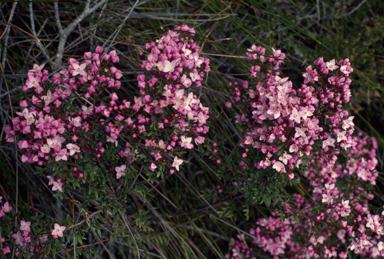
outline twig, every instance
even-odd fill
[[[170,218],[184,215],[188,215],[194,213],[206,210],[212,207],[214,207],[222,204],[229,201],[239,199],[245,197],[245,194],[239,194],[237,195],[220,201],[209,205],[198,208],[190,211],[177,213],[169,214],[161,214],[159,215],[170,217]]]
[[[3,49],[4,49],[2,55],[1,68],[2,72],[5,65],[7,57],[8,44],[9,34],[10,33],[9,26],[8,26],[13,17],[15,8],[16,8],[18,2],[15,1],[13,4],[12,11],[9,17],[8,21],[7,26],[0,38],[1,39],[5,33],[5,37],[4,42],[2,45],[4,46]],[[2,92],[3,78],[1,78],[0,81],[0,92]],[[5,122],[5,120],[4,116],[2,112],[0,112],[2,121]],[[0,98],[0,107],[2,107],[2,103]]]
[[[13,4],[12,8],[11,13],[10,15],[7,23],[8,23],[4,31],[0,37],[0,41],[2,39],[4,35],[7,31],[10,24],[9,24],[13,16],[15,8],[16,8],[17,3],[16,0]]]
[[[103,247],[108,254],[109,254],[110,258],[114,259],[115,258],[111,252],[109,250],[104,244],[101,239],[95,231],[92,226],[90,228],[92,232],[96,238]]]
[[[61,26],[61,24],[60,19],[58,15],[55,15],[57,25],[59,29],[59,32],[60,36],[58,48],[54,64],[55,69],[59,69],[61,66],[64,50],[66,42],[68,37],[82,20],[106,2],[109,0],[102,0],[96,4],[91,8],[89,7],[90,5],[90,0],[87,0],[85,8],[81,14],[71,23],[63,30]],[[56,9],[58,13],[58,5],[59,4],[55,3],[55,11],[56,13]]]
[[[46,50],[42,44],[40,40],[38,40],[37,35],[35,30],[35,26],[33,9],[32,0],[29,4],[30,16],[31,28],[33,35],[35,39],[32,44],[31,48],[31,50],[36,41],[37,43],[37,45],[40,50],[48,61],[48,63],[49,61],[52,67],[53,65],[52,61],[50,58]]]
[[[134,241],[137,251],[138,256],[140,257],[139,247],[138,247],[135,237],[134,237],[132,232],[129,226],[126,221],[125,216],[119,209],[119,211],[123,220],[123,222],[124,222],[132,237],[132,238]],[[136,254],[134,253],[135,258],[136,258]]]
[[[128,194],[130,191],[133,187],[141,173],[144,167],[144,165],[142,165],[139,172],[135,178],[134,179],[127,192]]]
[[[101,212],[103,211],[101,210],[97,210],[99,211],[94,212],[88,216],[88,217],[77,223],[67,228],[67,230],[74,228],[82,224],[87,221],[91,218],[95,216]]]
[[[129,18],[133,11],[137,5],[139,1],[140,0],[137,0],[124,20],[119,26],[109,37],[105,43],[104,41],[103,47],[105,46],[112,36],[114,36],[114,39],[113,37],[112,41],[109,46],[105,51],[108,52],[109,49],[116,38],[118,34],[128,18]]]
[[[362,2],[349,12],[341,16],[341,17],[345,17],[350,15],[359,9],[367,0],[363,0]]]

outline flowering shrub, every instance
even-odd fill
[[[205,121],[209,118],[209,109],[203,106],[192,89],[200,86],[206,72],[210,71],[209,60],[199,56],[199,48],[190,36],[194,36],[194,30],[186,26],[181,26],[169,31],[155,43],[147,44],[148,55],[142,66],[152,74],[138,74],[138,83],[139,95],[132,98],[116,92],[121,86],[122,72],[113,65],[120,62],[115,50],[105,54],[102,47],[97,47],[95,53],[85,52],[83,63],[72,58],[68,61],[68,67],[55,74],[52,81],[47,78],[48,70],[44,70],[44,65],[35,65],[29,72],[23,91],[31,95],[30,99],[21,101],[20,105],[22,109],[12,121],[13,125],[5,125],[6,138],[8,142],[16,142],[22,153],[21,159],[23,163],[36,164],[40,166],[39,175],[47,178],[55,197],[63,197],[74,190],[86,190],[85,201],[96,199],[103,201],[98,206],[103,210],[121,210],[127,193],[133,191],[146,195],[147,189],[140,184],[134,184],[143,170],[151,182],[167,173],[173,174],[183,163],[182,154],[187,150],[204,143],[204,135],[210,130]],[[66,227],[55,223],[50,235],[55,239],[63,237]],[[27,248],[28,232],[22,236],[19,231],[14,238],[19,248]],[[85,211],[86,207],[73,200],[79,211]],[[42,253],[41,249],[33,250],[37,253]],[[2,253],[9,252],[8,246]]]
[[[349,151],[351,155],[344,166],[334,163],[318,153],[313,155],[313,159],[309,165],[305,177],[310,186],[311,196],[305,199],[307,195],[293,194],[291,200],[287,200],[282,210],[274,211],[268,219],[259,219],[256,223],[256,228],[250,229],[251,241],[253,243],[276,258],[280,255],[284,255],[290,258],[329,258],[334,257],[347,258],[348,249],[367,258],[374,258],[384,255],[384,249],[382,240],[384,211],[379,214],[372,213],[368,208],[368,201],[373,199],[373,195],[367,192],[370,184],[363,183],[366,181],[374,183],[378,173],[374,169],[377,163],[375,156],[377,147],[375,138],[369,139],[360,135],[352,139],[358,144]],[[239,258],[237,254],[240,250],[244,258],[252,258],[251,254],[252,248],[245,249],[242,241],[250,238],[243,238],[239,240],[233,240],[231,244],[232,254],[226,257],[233,258]],[[361,174],[370,174],[370,178],[361,179]],[[318,165],[327,165],[324,167]]]
[[[301,258],[338,256],[346,259],[348,249],[367,256],[383,255],[383,243],[379,240],[383,232],[383,217],[368,210],[368,200],[374,197],[368,192],[377,179],[376,141],[365,137],[354,137],[353,119],[343,105],[349,102],[351,95],[349,74],[353,72],[348,59],[326,62],[320,57],[303,73],[304,83],[298,88],[286,77],[277,72],[286,57],[279,49],[268,54],[265,48],[253,46],[247,52],[250,61],[254,63],[250,70],[250,80],[229,83],[232,96],[226,107],[236,111],[235,124],[243,135],[239,141],[240,156],[235,152],[228,153],[222,145],[205,141],[209,133],[210,107],[205,107],[196,93],[210,69],[210,60],[199,55],[200,48],[194,40],[195,30],[184,25],[167,32],[155,42],[145,44],[146,57],[141,66],[143,72],[138,75],[136,92],[129,93],[121,86],[122,71],[118,69],[120,60],[116,51],[106,52],[100,46],[93,52],[84,53],[83,60],[69,59],[68,65],[50,79],[44,65],[34,65],[23,88],[29,99],[20,101],[21,110],[9,125],[4,126],[7,141],[16,143],[21,152],[21,161],[36,168],[38,176],[46,182],[56,199],[70,204],[62,216],[48,217],[38,214],[27,219],[27,215],[13,211],[8,201],[4,203],[0,211],[2,235],[2,255],[10,254],[13,248],[17,256],[35,254],[48,257],[58,251],[67,253],[70,249],[65,240],[72,242],[74,252],[76,246],[75,239],[83,239],[86,233],[102,227],[96,220],[108,220],[115,228],[106,240],[112,240],[131,235],[137,248],[136,238],[129,229],[134,228],[142,234],[152,232],[149,219],[139,203],[135,208],[128,206],[128,195],[134,192],[144,198],[151,195],[139,177],[152,184],[179,171],[186,161],[185,153],[205,147],[210,158],[216,160],[221,176],[233,183],[231,194],[246,196],[251,203],[263,202],[268,206],[282,206],[273,210],[269,219],[259,219],[248,237],[241,235],[231,241],[231,258],[251,258],[257,249],[247,246],[253,243],[276,258],[282,255]],[[289,183],[299,188],[301,195],[283,196],[280,191]],[[215,198],[224,197],[227,188],[216,184]],[[85,219],[80,224],[75,219],[75,211]],[[84,222],[88,224],[87,230],[77,227]],[[138,238],[143,244],[152,242]],[[124,211],[130,212],[130,221]],[[106,218],[99,217],[102,212]]]
[[[259,219],[256,223],[256,228],[250,229],[251,238],[241,235],[230,243],[232,254],[227,254],[227,258],[254,258],[251,253],[254,249],[244,244],[245,240],[249,240],[277,259],[282,254],[290,258],[324,258],[333,257],[347,258],[348,250],[352,250],[367,257],[384,256],[384,249],[382,241],[384,211],[380,215],[371,213],[368,208],[368,200],[372,200],[374,196],[368,192],[375,183],[378,173],[375,169],[377,162],[376,156],[377,146],[375,139],[369,139],[360,133],[358,138],[352,136],[354,131],[353,116],[348,116],[342,105],[349,102],[351,94],[349,87],[351,81],[348,77],[353,70],[348,60],[324,62],[322,58],[318,58],[314,63],[317,67],[308,66],[303,74],[304,82],[297,90],[287,78],[281,78],[279,72],[273,73],[269,70],[262,74],[270,62],[277,70],[285,56],[279,51],[273,51],[269,57],[265,57],[265,48],[253,46],[247,54],[251,60],[258,62],[251,70],[251,77],[256,79],[255,87],[251,87],[248,81],[241,81],[241,88],[235,81],[234,95],[233,99],[242,114],[236,116],[236,123],[242,124],[246,133],[240,143],[244,150],[240,163],[244,175],[249,176],[250,183],[242,186],[242,190],[252,196],[252,191],[263,192],[260,201],[271,202],[262,188],[251,190],[254,171],[249,168],[253,165],[261,176],[253,182],[260,184],[271,183],[270,179],[285,179],[276,177],[276,173],[287,175],[290,180],[294,179],[302,194],[293,194],[291,198],[279,199],[280,203],[284,204],[282,209],[274,211],[268,219]],[[255,156],[252,150],[261,151]],[[343,155],[347,156],[346,161],[339,157]],[[228,103],[227,107],[232,109],[232,104]],[[279,184],[274,188],[283,186]]]

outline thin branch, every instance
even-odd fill
[[[29,5],[30,15],[31,29],[34,37],[36,38],[33,42],[31,48],[32,49],[34,44],[37,43],[37,46],[51,65],[52,67],[53,65],[52,61],[50,58],[46,50],[40,41],[39,39],[38,41],[37,35],[35,29],[34,15],[32,2],[30,2]]]
[[[3,34],[0,38],[1,39],[5,33],[4,43],[2,45],[4,46],[3,49],[1,64],[1,69],[4,74],[3,69],[5,66],[6,60],[7,58],[8,42],[10,31],[8,26],[12,19],[14,14],[14,11],[16,7],[18,2],[15,1],[13,4],[12,11],[8,20],[7,26]],[[3,80],[5,79],[1,78],[0,81],[0,93],[2,92]],[[4,123],[5,121],[4,114],[1,112],[0,111],[1,118]],[[0,107],[2,107],[2,103],[0,98]],[[10,96],[8,94],[8,96],[10,100]],[[9,89],[6,90],[9,92]]]
[[[359,9],[367,0],[363,0],[362,2],[349,12],[341,16],[341,17],[345,17],[350,15]]]
[[[39,30],[35,36],[38,38],[40,35],[45,26],[49,19],[47,17],[46,19]],[[33,41],[29,49],[26,57],[25,60],[29,60],[29,57],[34,45],[35,45],[35,41]],[[23,42],[23,41],[21,41],[16,44],[24,43]],[[46,59],[49,60],[50,60],[50,58]],[[49,41],[48,39],[45,41]],[[45,47],[44,50],[46,50]],[[48,56],[49,58],[49,55]]]
[[[127,19],[128,19],[139,2],[139,0],[137,0],[124,20],[115,31],[111,34],[107,40],[103,45],[103,47],[105,46],[112,36],[114,36],[114,37],[108,48],[106,50],[107,53],[109,49],[119,33],[121,29],[125,23]]]
[[[162,216],[166,216],[170,218],[184,215],[188,215],[194,213],[206,210],[212,207],[218,206],[229,201],[239,199],[245,197],[245,194],[238,194],[238,195],[228,198],[212,204],[195,209],[190,211],[177,213],[169,214],[161,214]]]
[[[70,24],[60,33],[60,38],[57,52],[54,64],[55,69],[59,69],[61,66],[66,41],[68,37],[83,19],[89,15],[89,14],[94,12],[95,10],[108,1],[109,0],[102,0],[95,5],[91,8],[89,8],[90,4],[90,0],[87,0],[85,8],[81,14]],[[61,26],[61,23],[60,25],[57,26]]]
[[[102,212],[102,210],[97,210],[99,211],[96,211],[91,214],[84,219],[77,223],[67,228],[67,230],[74,228],[82,224],[87,221],[91,218]]]
[[[58,2],[54,2],[54,7],[55,17],[55,21],[58,28],[60,34],[64,34],[64,31],[61,25],[60,16],[59,18]]]
[[[120,213],[123,220],[123,222],[124,222],[132,237],[132,239],[133,239],[137,250],[137,254],[140,258],[140,256],[139,248],[136,241],[136,237],[133,234],[131,230],[129,225],[127,224],[126,219],[126,215],[125,215],[119,210]],[[136,259],[136,254],[134,253],[133,253],[135,257]]]
[[[133,187],[141,173],[144,167],[144,165],[142,165],[139,172],[135,178],[134,179],[127,192],[128,194],[130,191]]]
[[[1,36],[0,34],[0,40],[2,39],[4,35],[7,31],[9,26],[9,24],[13,16],[15,8],[16,8],[17,3],[16,0],[13,4],[12,8],[11,13],[10,15],[7,23],[8,23],[3,33],[2,34]]]

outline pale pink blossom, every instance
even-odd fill
[[[126,165],[122,165],[119,167],[115,167],[116,174],[116,178],[119,179],[120,177],[125,175],[124,171],[126,170]]]
[[[56,190],[60,192],[63,192],[62,187],[63,183],[61,183],[54,181],[53,184],[52,191],[56,191]]]
[[[66,228],[65,226],[60,226],[59,224],[55,223],[54,228],[51,233],[54,236],[63,237],[63,233]]]
[[[176,155],[174,158],[174,163],[173,161],[172,167],[175,167],[177,171],[179,171],[179,167],[183,162],[183,160],[182,159],[178,159],[178,158]]]

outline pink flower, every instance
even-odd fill
[[[335,139],[334,139],[330,137],[327,138],[327,139],[323,141],[323,148],[327,147],[325,146],[330,146],[335,147],[334,142],[335,144]]]
[[[205,138],[201,136],[199,136],[195,138],[195,141],[196,145],[203,144],[205,142]]]
[[[51,233],[54,237],[56,236],[60,237],[63,237],[63,231],[67,228],[64,226],[60,226],[59,224],[55,223],[54,228],[51,232]]]
[[[54,191],[58,190],[59,192],[63,192],[62,187],[63,183],[59,183],[55,181],[53,183],[52,191]]]
[[[20,149],[25,149],[29,147],[28,142],[25,140],[20,140],[18,143],[19,150]]]
[[[49,180],[48,186],[49,185],[53,185],[53,184],[55,181],[54,177],[48,175],[47,177]]]
[[[9,247],[7,246],[8,247],[4,247],[3,250],[4,255],[10,253],[11,253],[11,251]]]
[[[193,144],[191,143],[192,139],[192,137],[187,138],[184,134],[183,136],[180,137],[181,143],[181,147],[189,149],[192,149],[193,148]]]
[[[2,210],[6,213],[9,213],[12,209],[12,207],[8,205],[10,204],[7,202],[2,206]]]
[[[55,159],[56,163],[57,162],[61,160],[66,161],[68,160],[66,153],[67,155],[67,149],[65,148],[63,149],[58,152],[57,153]]]
[[[206,121],[209,117],[210,116],[203,114],[205,113],[199,112],[198,117],[198,121],[201,125],[206,123]]]
[[[185,87],[189,88],[190,87],[192,83],[191,79],[187,78],[188,77],[184,74],[180,79],[180,83],[182,83]]]
[[[23,220],[21,220],[21,225],[20,223],[21,227],[20,225],[20,230],[30,232],[30,228],[31,222],[26,222]]]
[[[41,146],[40,150],[41,152],[46,154],[50,153],[50,147],[46,144],[45,144]]]
[[[279,172],[284,172],[285,170],[284,164],[280,162],[276,162],[273,166],[272,168]]]
[[[333,59],[329,62],[326,62],[326,65],[329,70],[332,71],[338,68],[339,67],[335,65],[335,59]]]
[[[119,179],[120,177],[125,175],[124,171],[126,170],[126,165],[121,165],[120,167],[116,167],[115,169],[116,173],[116,178]]]
[[[174,72],[175,64],[176,66],[176,61],[174,61],[170,62],[169,60],[165,60],[163,64],[164,68],[163,67],[163,72]]]
[[[152,172],[153,171],[158,167],[153,163],[152,162],[149,168]]]
[[[38,86],[40,81],[40,79],[38,76],[37,78],[33,76],[29,76],[27,82],[26,86],[28,87],[26,88],[30,88]]]
[[[115,147],[119,146],[118,145],[118,141],[110,136],[107,137],[107,142],[110,142],[115,144]]]
[[[38,64],[34,64],[33,67],[33,69],[28,71],[31,72],[37,73],[41,72],[45,65],[45,63],[39,66]]]
[[[18,234],[13,234],[12,236],[15,240],[16,241],[16,245],[23,245],[23,242],[24,240],[19,230],[17,233]]]
[[[292,157],[291,155],[287,154],[286,150],[283,155],[279,157],[280,162],[281,160],[286,166],[287,164],[289,159],[293,158]]]
[[[71,144],[67,144],[66,147],[69,151],[70,152],[70,156],[72,156],[76,153],[80,152],[80,148],[77,145],[73,144],[69,143]]]
[[[343,141],[344,140],[346,141],[347,139],[346,134],[348,133],[345,131],[341,131],[343,132],[339,132],[337,135],[337,142]]]
[[[47,234],[45,234],[39,237],[40,241],[40,242],[44,243],[44,242],[48,241],[48,236],[50,235]]]
[[[298,112],[296,108],[293,108],[292,111],[291,115],[289,119],[296,122],[296,123],[300,124],[301,118],[303,114],[301,113],[303,112]]]
[[[97,46],[95,50],[96,53],[101,54],[103,51],[103,47],[99,46]]]
[[[80,74],[82,76],[86,76],[87,74],[84,70],[88,64],[84,63],[80,65],[74,63],[73,65],[72,63],[72,66],[74,70],[72,72],[72,76],[75,76]]]
[[[173,161],[172,167],[175,167],[177,171],[179,171],[179,167],[183,162],[183,160],[182,159],[178,159],[178,158],[176,155],[174,158],[174,163]]]
[[[93,105],[92,105],[88,107],[84,105],[82,105],[83,114],[88,115],[92,115],[93,111]]]

